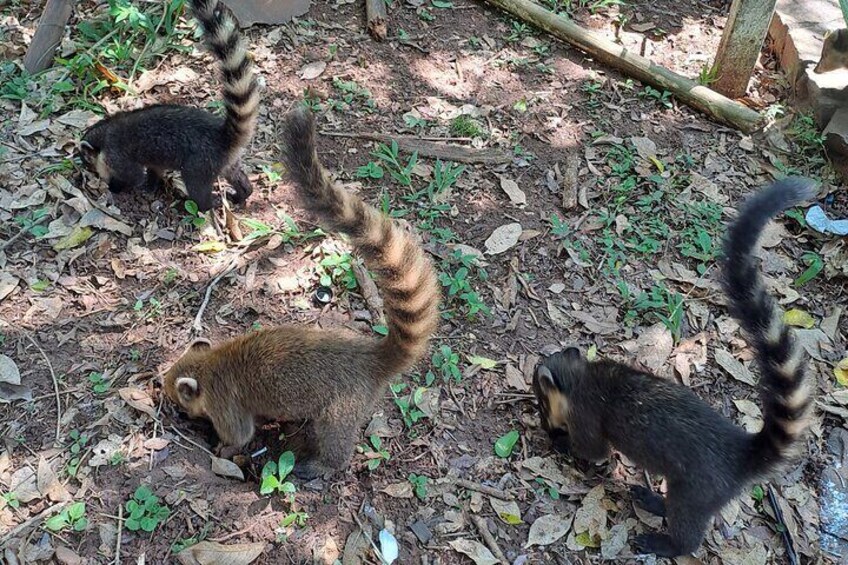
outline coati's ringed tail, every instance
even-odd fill
[[[752,471],[759,473],[767,473],[793,453],[801,436],[808,426],[808,416],[811,404],[811,385],[806,376],[803,349],[782,321],[782,314],[766,289],[754,253],[757,242],[767,223],[780,212],[814,197],[813,182],[806,179],[788,178],[776,182],[748,199],[729,228],[724,246],[725,258],[722,284],[728,299],[730,312],[739,322],[751,340],[761,372],[760,383],[765,425],[755,438],[752,456]]]
[[[425,352],[429,338],[437,327],[439,318],[438,305],[440,298],[439,284],[433,266],[413,237],[393,221],[333,180],[330,174],[319,161],[315,146],[315,130],[313,115],[305,107],[298,107],[289,114],[283,138],[284,159],[290,174],[308,209],[319,216],[329,230],[342,232],[349,236],[356,252],[362,256],[368,268],[378,276],[378,283],[383,297],[389,332],[381,345],[381,352],[393,373],[402,372],[415,363]]]

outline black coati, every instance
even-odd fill
[[[307,209],[319,217],[325,228],[349,235],[355,253],[362,255],[366,265],[375,274],[383,297],[389,332],[383,340],[341,334],[337,331],[288,326],[254,332],[213,347],[206,341],[197,342],[165,375],[165,393],[191,416],[210,419],[224,444],[241,448],[253,437],[255,417],[285,421],[310,420],[309,436],[315,438],[317,454],[297,461],[295,472],[299,477],[310,478],[344,467],[351,456],[360,425],[393,377],[409,368],[423,356],[439,319],[440,289],[433,266],[415,240],[397,224],[334,181],[318,160],[314,144],[315,133],[312,115],[304,108],[291,112],[283,133],[284,162]]]
[[[232,185],[231,201],[235,204],[242,204],[252,192],[252,185],[241,167],[240,154],[253,136],[258,115],[259,91],[250,56],[236,20],[231,11],[217,0],[190,0],[192,11],[200,23],[209,48],[219,60],[222,71],[225,118],[220,118],[202,109],[179,105],[154,105],[133,111],[117,113],[100,121],[87,130],[80,144],[80,151],[83,162],[106,182],[111,192],[118,193],[142,187],[153,188],[161,184],[163,171],[174,170],[180,172],[190,198],[196,202],[199,210],[207,211],[214,206],[213,185],[220,174]]]
[[[668,488],[666,499],[644,487],[633,487],[634,502],[649,511],[667,518],[668,534],[647,533],[636,537],[635,546],[641,552],[671,557],[692,553],[699,547],[712,516],[751,482],[768,477],[796,450],[807,425],[813,386],[805,376],[805,363],[802,351],[785,325],[773,299],[767,293],[753,254],[758,239],[768,221],[778,213],[813,196],[812,183],[803,179],[785,179],[773,184],[748,200],[729,229],[724,245],[723,287],[728,297],[729,308],[751,340],[762,375],[760,386],[765,424],[760,432],[752,435],[720,415],[685,386],[610,360],[588,362],[576,348],[569,348],[540,361],[534,376],[534,391],[540,406],[542,424],[557,450],[585,460],[605,460],[613,447],[646,470],[666,476]]]
[[[822,53],[819,61],[814,69],[814,73],[824,73],[841,69],[848,69],[848,29],[842,28],[834,30],[826,31],[823,41]]]

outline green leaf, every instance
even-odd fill
[[[136,490],[134,494],[134,497],[137,501],[142,502],[151,497],[153,493],[148,487],[144,485],[140,485]]]
[[[290,482],[287,481],[282,484],[279,489],[283,494],[292,494],[296,492],[296,488],[294,484]]]
[[[261,483],[260,490],[260,494],[265,495],[271,494],[278,488],[280,484],[278,478],[274,475],[268,475],[263,478]]]
[[[278,462],[278,474],[281,480],[285,479],[290,474],[294,467],[295,463],[295,457],[293,451],[286,451],[280,455]]]
[[[200,252],[207,253],[218,253],[226,250],[226,245],[224,242],[212,240],[213,241],[209,241],[203,242],[194,246],[193,250]]]
[[[499,515],[503,521],[510,525],[518,525],[524,522],[522,520],[520,517],[509,513],[503,512],[499,514]]]
[[[158,521],[154,518],[148,517],[144,517],[139,522],[142,530],[149,532],[153,532],[158,524]]]
[[[369,440],[375,451],[379,451],[381,448],[382,443],[380,437],[376,435],[371,435],[369,439]]]
[[[387,326],[385,325],[376,325],[372,327],[373,331],[378,334],[384,336],[388,335],[389,331]]]
[[[86,529],[88,525],[88,521],[87,518],[82,518],[74,522],[73,527],[74,531],[78,531],[76,532],[82,531]]]
[[[479,365],[483,369],[492,369],[497,365],[497,361],[485,357],[477,356],[470,356],[469,359],[470,362],[475,365]]]
[[[67,514],[65,510],[59,514],[48,519],[45,523],[45,527],[49,530],[56,532],[62,530],[68,525]]]
[[[139,518],[131,517],[125,521],[125,526],[128,530],[133,531],[137,531],[142,527],[138,519]]]
[[[197,203],[192,200],[186,200],[184,206],[186,211],[190,214],[195,216],[198,215],[199,209]]]
[[[453,8],[453,3],[449,1],[445,0],[432,0],[432,5],[437,8],[445,9],[449,8]]]
[[[802,286],[817,276],[824,269],[824,263],[820,254],[810,252],[803,254],[802,259],[809,267],[794,281],[794,286]]]
[[[752,489],[751,495],[754,500],[758,502],[762,502],[765,495],[764,490],[761,485],[755,485]]]
[[[513,430],[501,437],[495,442],[494,449],[497,455],[502,458],[507,458],[511,455],[512,451],[520,436],[518,430]]]
[[[127,511],[132,514],[132,513],[136,511],[139,507],[138,503],[134,499],[128,501],[125,506]]]
[[[71,520],[75,521],[81,518],[85,513],[85,503],[81,502],[78,502],[71,505],[68,510],[68,513],[71,519]]]

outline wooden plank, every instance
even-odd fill
[[[52,65],[54,51],[61,41],[65,28],[73,10],[74,0],[48,0],[43,11],[37,28],[24,59],[24,68],[31,74],[45,70]]]

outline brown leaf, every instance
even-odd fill
[[[716,363],[736,379],[752,386],[756,386],[756,380],[751,372],[741,363],[735,359],[731,353],[724,349],[716,349],[714,355]]]
[[[505,366],[505,371],[507,383],[511,388],[524,392],[530,391],[530,385],[525,381],[524,374],[510,363]]]
[[[207,541],[202,541],[185,549],[176,555],[182,565],[247,565],[257,559],[263,553],[265,546],[264,542],[228,545]]]
[[[394,498],[404,498],[408,499],[413,497],[413,491],[411,483],[408,480],[387,485],[380,491]]]
[[[70,500],[71,496],[67,490],[61,483],[50,465],[44,457],[40,457],[39,460],[37,475],[37,490],[44,496],[55,502]]]
[[[168,444],[169,446],[170,441],[164,438],[159,437],[157,438],[151,438],[146,440],[143,445],[147,449],[158,451],[164,449]]]
[[[510,249],[517,243],[522,232],[521,224],[517,223],[511,223],[496,228],[484,243],[487,254],[494,255],[502,253]]]
[[[143,390],[131,387],[120,388],[118,392],[120,396],[127,404],[136,409],[147,414],[155,419],[156,417],[153,400],[147,392]]]
[[[646,329],[636,340],[629,340],[621,344],[623,348],[635,356],[638,361],[655,373],[659,373],[671,353],[673,345],[673,339],[669,330],[664,324],[658,323]]]
[[[237,464],[232,461],[214,456],[210,456],[211,460],[211,469],[213,473],[220,476],[237,479],[243,481],[245,480],[244,474]]]

